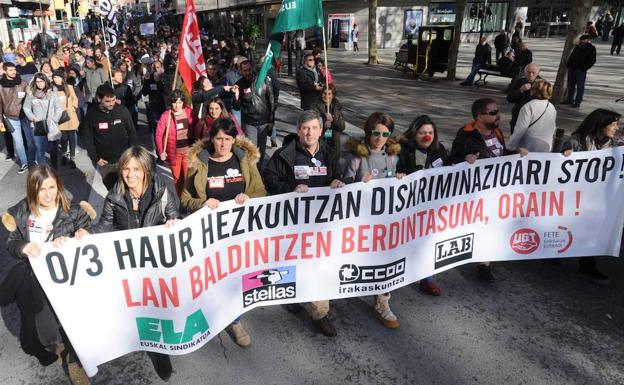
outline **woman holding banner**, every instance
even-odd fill
[[[95,230],[99,232],[116,231],[162,225],[169,227],[173,226],[178,220],[179,214],[175,195],[168,189],[153,168],[153,161],[148,150],[141,146],[134,146],[123,152],[119,160],[119,179],[107,195],[99,223]],[[159,377],[165,381],[170,378],[172,371],[170,357],[166,354],[151,352],[147,352]]]
[[[181,206],[188,212],[196,211],[205,206],[215,210],[221,202],[234,199],[237,204],[243,204],[250,198],[266,196],[266,191],[257,167],[260,156],[258,148],[248,139],[238,136],[235,125],[231,120],[222,118],[215,121],[209,133],[208,138],[195,144],[189,151],[188,157],[189,163],[189,176],[181,197]],[[228,329],[237,344],[244,348],[251,346],[251,339],[241,324],[239,316]]]
[[[95,213],[92,207],[86,202],[81,202],[79,207],[72,205],[65,192],[63,183],[56,171],[48,164],[40,164],[30,169],[26,182],[26,197],[10,209],[2,216],[2,221],[9,233],[7,247],[10,254],[19,261],[10,271],[5,279],[0,285],[0,305],[4,306],[15,302],[20,312],[20,343],[24,352],[35,356],[43,366],[48,366],[61,359],[63,369],[69,377],[72,384],[88,384],[89,380],[79,362],[70,342],[55,315],[30,266],[29,258],[42,257],[41,243],[52,241],[55,247],[59,247],[71,237],[80,238],[88,233]]]
[[[617,112],[604,109],[596,109],[587,116],[576,131],[572,134],[570,138],[563,146],[563,151],[565,156],[570,156],[573,152],[584,151],[595,151],[619,146],[615,137],[619,127],[619,122],[621,115]],[[579,273],[582,278],[599,285],[607,285],[611,282],[608,277],[597,269],[597,263],[594,256],[579,258]]]
[[[442,167],[449,164],[447,152],[443,145],[439,141],[437,128],[432,120],[426,115],[421,115],[413,120],[408,129],[400,138],[401,150],[399,157],[398,171],[407,175],[419,170],[437,167]],[[433,282],[432,277],[423,278],[419,283],[419,289],[425,293],[434,296],[439,296],[442,292],[440,288]]]
[[[188,169],[186,155],[189,148],[192,143],[192,133],[191,128],[193,124],[193,118],[192,109],[185,105],[184,96],[181,90],[176,90],[172,92],[170,108],[162,114],[157,125],[155,138],[157,152],[161,160],[166,161],[170,167],[176,192],[180,196],[183,189],[185,180],[188,174]]]
[[[361,182],[366,183],[374,179],[391,178],[401,179],[405,174],[397,173],[398,156],[402,147],[395,139],[390,137],[394,129],[394,121],[391,116],[385,113],[375,112],[369,116],[364,126],[365,135],[363,139],[350,139],[347,143],[346,148],[349,153],[346,164],[344,179],[346,183]],[[375,308],[375,313],[384,326],[395,329],[401,325],[389,306],[390,293],[376,295]]]

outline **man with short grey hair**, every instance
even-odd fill
[[[316,111],[308,110],[301,113],[297,126],[297,133],[285,137],[283,146],[274,153],[264,170],[263,177],[267,191],[273,195],[292,192],[308,193],[310,187],[324,187],[339,188],[344,186],[338,162],[339,158],[335,151],[324,142],[319,140],[322,133],[322,120]],[[326,336],[336,336],[336,331],[328,317],[329,309],[329,300],[311,302],[312,317],[317,328]],[[301,311],[301,304],[289,304],[286,308],[293,313]]]
[[[540,68],[538,64],[534,63],[530,63],[523,68],[524,76],[513,81],[509,88],[509,91],[507,97],[507,101],[514,104],[510,123],[511,133],[513,133],[516,121],[522,106],[532,99],[530,91],[535,80],[540,79]]]

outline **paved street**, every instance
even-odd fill
[[[169,383],[178,385],[221,384],[456,384],[615,385],[624,383],[624,264],[617,258],[600,258],[599,265],[611,278],[612,286],[601,288],[582,281],[576,274],[577,262],[571,259],[558,268],[540,261],[493,264],[496,283],[486,285],[478,281],[473,266],[463,266],[435,276],[444,294],[435,298],[425,295],[414,285],[392,292],[391,306],[402,323],[398,330],[385,329],[373,315],[373,297],[332,301],[331,316],[338,331],[338,337],[329,339],[316,332],[307,313],[292,315],[279,306],[259,308],[243,316],[243,322],[254,342],[248,350],[241,350],[225,332],[192,354],[172,358],[174,373]],[[366,116],[376,110],[389,112],[396,118],[399,129],[403,131],[415,116],[426,113],[434,119],[442,133],[441,140],[449,147],[455,133],[469,118],[470,105],[474,99],[486,96],[497,99],[502,115],[502,128],[507,132],[511,107],[503,98],[508,79],[493,78],[483,87],[461,87],[458,83],[438,79],[418,81],[391,68],[395,50],[383,50],[381,66],[371,68],[365,65],[366,53],[329,52],[329,63],[348,124],[347,135],[359,135]],[[35,358],[22,353],[17,339],[19,324],[17,308],[10,306],[0,310],[0,385],[68,383],[61,369],[55,365],[42,369]],[[561,106],[558,122],[569,134],[594,107],[610,108],[624,113],[624,104],[615,104],[613,100],[624,95],[623,72],[624,57],[610,57],[607,45],[598,45],[598,63],[588,74],[586,100],[578,111]],[[100,366],[100,371],[93,379],[93,384],[161,384],[146,354],[141,352],[131,354]],[[60,169],[74,201],[89,200],[97,207],[106,191],[81,148],[77,162],[79,170]],[[16,175],[17,165],[5,161],[0,154],[0,209],[2,213],[24,196],[25,175]],[[553,82],[564,41],[555,39],[528,40],[536,62],[543,66],[542,76]],[[283,78],[284,85],[276,122],[280,138],[294,129],[299,103],[293,79]],[[474,46],[462,45],[458,78],[468,74]],[[0,280],[13,263],[3,247],[0,251]],[[146,130],[141,128],[142,141],[148,143]],[[0,239],[5,240],[8,233],[2,228]]]

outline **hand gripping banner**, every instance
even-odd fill
[[[197,350],[243,313],[262,306],[386,293],[424,278],[466,263],[602,255],[618,256],[624,218],[624,205],[617,204],[623,195],[624,151],[622,147],[603,151],[576,153],[566,158],[559,154],[531,154],[525,157],[511,156],[416,172],[400,180],[393,178],[349,185],[341,189],[315,188],[304,194],[294,193],[249,200],[244,206],[225,201],[218,210],[202,209],[168,229],[162,226],[88,236],[81,241],[72,240],[58,249],[46,243],[42,257],[31,259],[32,266],[89,376],[93,376],[100,364],[133,351],[144,350],[179,355]]]

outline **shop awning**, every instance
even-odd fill
[[[20,4],[24,4],[28,3],[33,4],[39,4],[39,0],[12,0],[12,3],[10,0],[8,3]],[[50,0],[40,0],[41,4],[44,5],[49,6],[50,4]],[[0,3],[2,3],[4,4],[6,0],[0,0]]]

